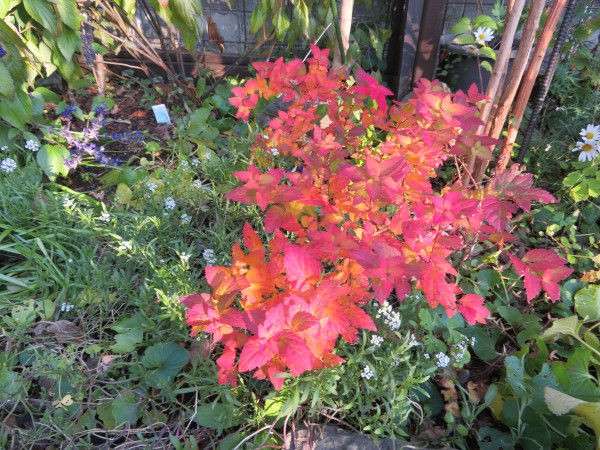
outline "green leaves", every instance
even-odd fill
[[[69,152],[63,145],[51,145],[47,144],[42,146],[37,155],[36,159],[41,168],[51,181],[53,181],[59,176],[67,176],[69,170],[66,166],[64,160],[70,156]]]
[[[449,31],[453,34],[460,34],[467,33],[471,32],[472,29],[471,22],[470,18],[466,17],[462,17]]]
[[[72,30],[78,32],[80,28],[81,24],[81,16],[78,11],[77,4],[75,0],[58,0],[56,4],[59,16],[62,22],[66,25]],[[63,32],[65,31],[63,28]]]
[[[15,87],[12,79],[10,74],[8,70],[2,61],[0,61],[0,95],[13,99],[15,92]]]
[[[253,34],[257,32],[265,23],[268,16],[269,8],[270,10],[267,0],[260,0],[257,4],[252,13],[250,23],[250,32]]]
[[[575,295],[575,309],[578,315],[585,321],[596,321],[600,320],[600,285],[592,285],[588,287],[580,290]]]
[[[61,53],[66,60],[71,60],[76,50],[80,47],[81,43],[81,39],[79,33],[73,30],[68,28],[64,28],[57,38],[56,43]]]
[[[179,345],[175,343],[160,343],[147,348],[141,360],[145,368],[150,370],[146,374],[146,379],[151,386],[158,387],[166,385],[174,376],[178,374],[183,367],[189,360],[189,352]]]
[[[58,30],[58,24],[50,2],[42,0],[23,0],[23,4],[27,12],[34,20],[43,25],[43,27],[50,31],[51,33],[56,34]]]

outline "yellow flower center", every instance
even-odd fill
[[[592,139],[594,137],[594,133],[590,131],[591,132],[587,132],[586,137],[588,139]]]
[[[587,143],[583,145],[581,149],[584,152],[588,152],[592,150],[593,148],[591,144],[589,144]]]
[[[479,39],[484,40],[486,36],[484,35],[486,34],[480,33],[479,35]]]

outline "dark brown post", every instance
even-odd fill
[[[445,16],[446,12],[447,0],[425,0],[423,7],[420,23],[413,74],[413,78],[412,82],[413,86],[422,77],[433,80],[438,62],[439,43],[443,29]]]

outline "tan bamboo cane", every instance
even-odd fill
[[[516,57],[513,63],[506,86],[501,96],[493,116],[486,123],[484,133],[489,136],[498,139],[501,134],[505,122],[517,93],[528,63],[545,5],[545,0],[533,0],[524,28],[523,35],[520,42]],[[474,177],[477,182],[481,182],[487,166],[487,162],[481,162],[475,172]]]
[[[514,103],[512,113],[513,121],[509,123],[507,135],[505,142],[495,166],[495,172],[499,173],[505,170],[510,159],[512,151],[526,107],[547,49],[567,2],[567,0],[555,0],[548,16],[537,43],[530,63],[524,76]]]
[[[484,123],[487,122],[494,100],[498,94],[500,83],[507,69],[514,39],[520,17],[526,0],[515,0],[512,8],[507,11],[507,17],[501,43],[493,69],[492,73],[487,85],[486,94],[491,100],[483,105],[480,115],[480,118]],[[477,158],[475,155],[471,155],[468,160],[466,170],[463,174],[463,185],[468,186],[473,179],[473,172]],[[476,134],[482,134],[484,130],[482,125]]]

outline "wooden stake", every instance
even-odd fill
[[[493,116],[489,121],[486,116],[485,134],[498,140],[518,90],[526,68],[528,63],[545,5],[545,0],[533,0],[530,11],[525,24],[523,35],[520,42],[517,54],[512,66],[505,89],[501,96]],[[475,172],[474,177],[477,182],[481,182],[488,165],[488,162],[482,162],[477,168]]]
[[[562,13],[568,0],[555,0],[539,38],[534,51],[533,56],[521,83],[516,100],[514,104],[512,113],[513,121],[509,124],[507,136],[496,165],[495,169],[496,173],[503,172],[506,168],[510,159],[511,154],[526,107],[547,49]]]
[[[500,86],[500,82],[503,78],[503,75],[507,69],[514,39],[523,8],[526,0],[515,0],[513,7],[507,11],[507,18],[504,31],[503,32],[501,44],[486,91],[486,95],[491,99],[482,108],[480,118],[483,122],[487,122],[492,107]],[[472,179],[472,175],[476,162],[476,155],[471,155],[468,161],[466,171],[463,175],[462,180],[464,186],[468,186]],[[482,125],[476,134],[482,134],[484,130]]]

